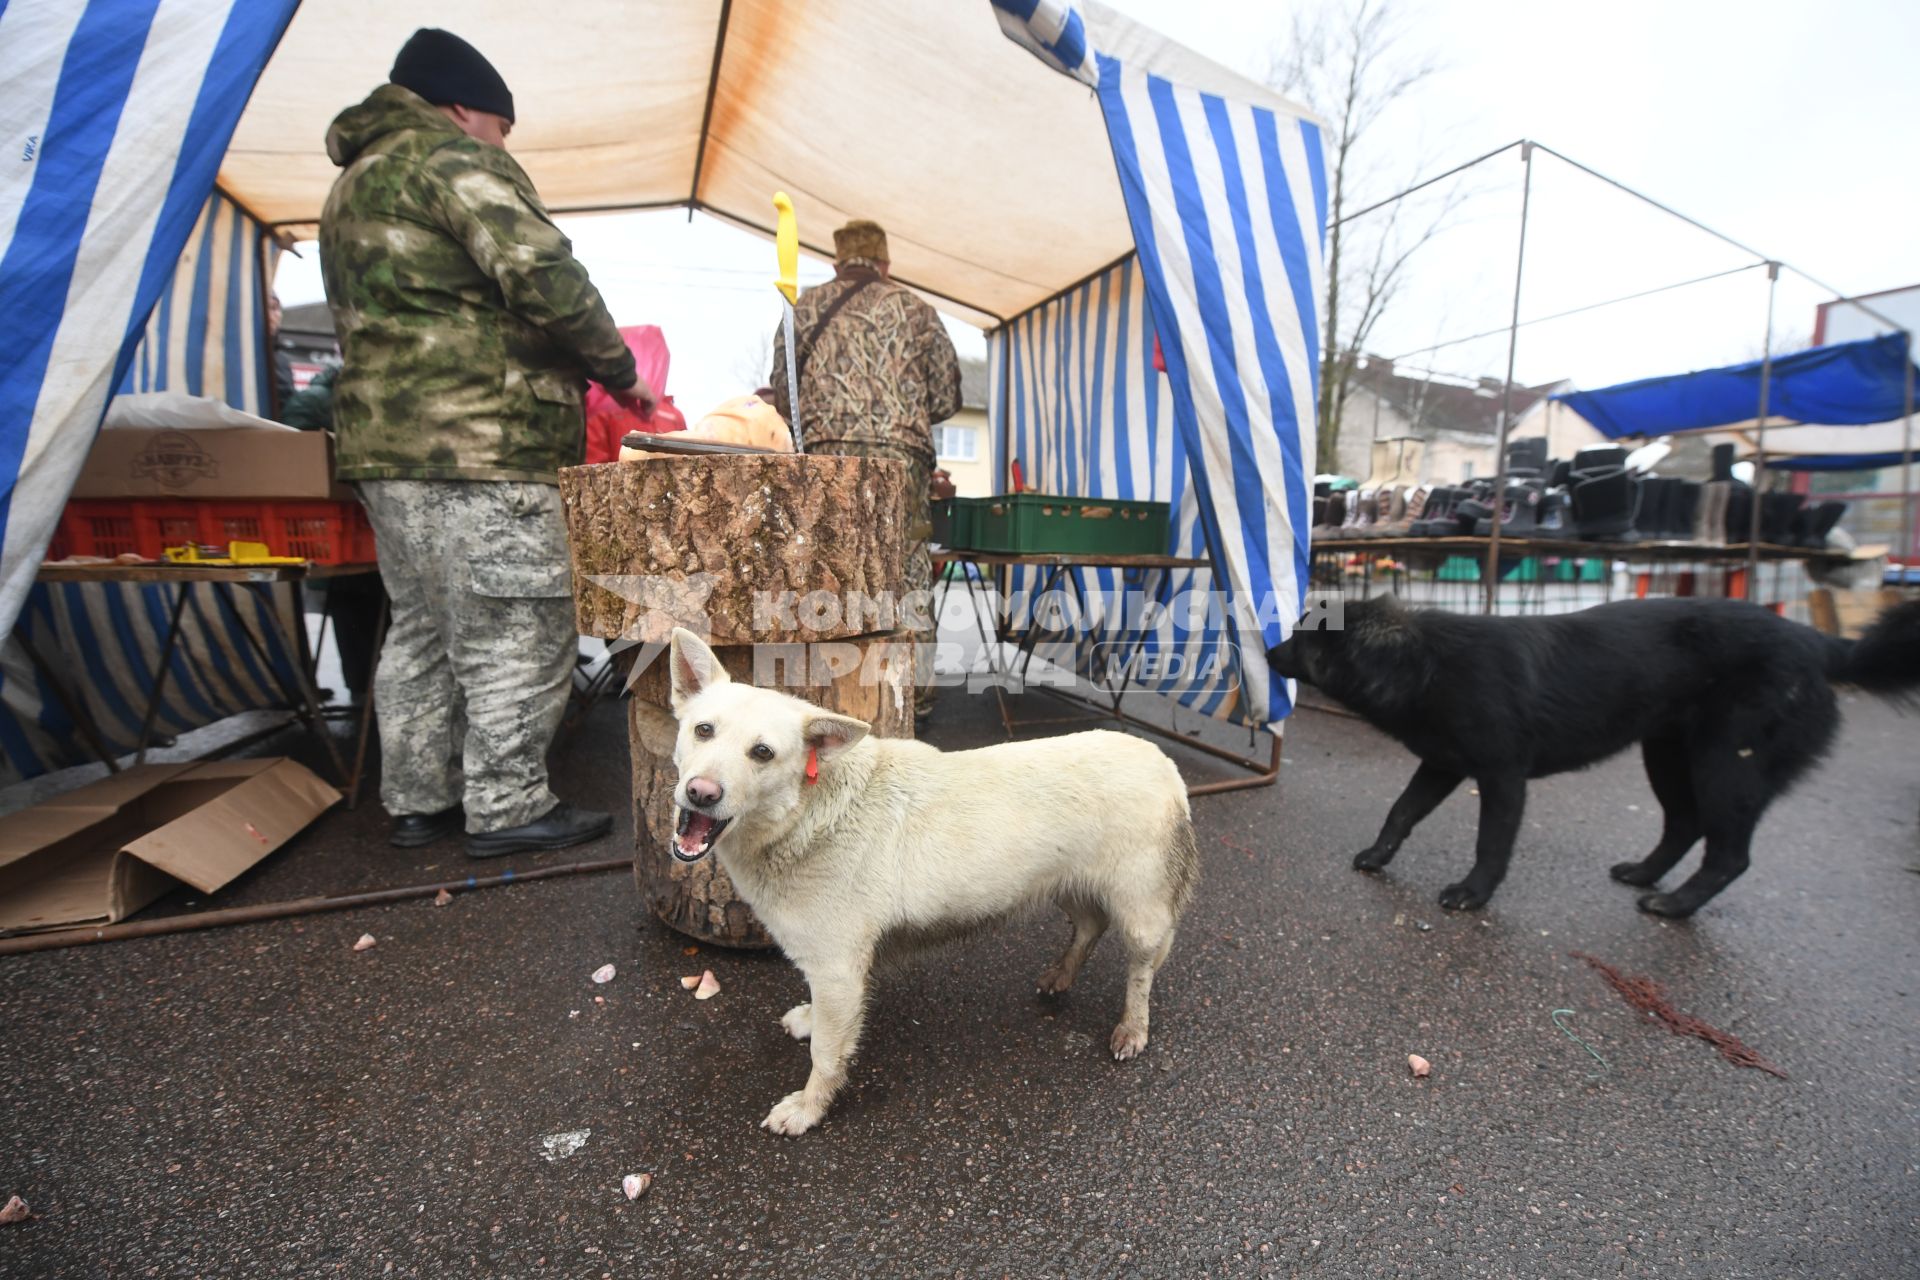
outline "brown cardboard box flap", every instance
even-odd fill
[[[281,757],[216,762],[136,766],[8,817],[0,826],[0,930],[32,930],[117,921],[142,908],[182,880],[203,892],[213,892],[265,857],[341,798],[337,791],[299,764]]]
[[[176,779],[170,790],[189,790],[189,798],[198,800],[204,790],[206,798],[178,817],[123,845],[125,852],[205,892],[216,891],[294,835],[341,798],[339,792],[291,759],[233,761],[200,766]],[[250,765],[266,765],[255,769],[237,768]]]

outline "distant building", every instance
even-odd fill
[[[964,358],[960,361],[962,378],[962,408],[955,416],[933,427],[937,464],[950,473],[960,497],[984,497],[1000,492],[1003,487],[993,473],[988,407],[988,370],[985,360]]]
[[[1877,318],[1883,316],[1912,332],[1920,332],[1920,284],[1860,295],[1858,301],[1879,315],[1872,314],[1849,302],[1836,299],[1818,304],[1812,342],[1817,346],[1869,338],[1892,331],[1892,327]]]
[[[1335,472],[1364,482],[1374,471],[1374,443],[1419,441],[1417,480],[1447,485],[1496,472],[1498,435],[1504,381],[1487,376],[1474,380],[1397,369],[1392,361],[1366,357],[1352,377],[1343,414]],[[1551,432],[1544,411],[1530,419],[1560,383],[1532,387],[1516,386],[1512,393],[1513,437],[1546,433],[1567,437],[1549,446],[1551,456],[1570,457],[1572,449],[1601,438],[1583,421],[1563,410],[1553,415]]]

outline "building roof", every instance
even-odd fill
[[[1353,374],[1350,393],[1364,391],[1375,396],[1409,423],[1415,434],[1428,438],[1440,431],[1492,435],[1498,432],[1502,400],[1503,379],[1486,377],[1474,381],[1423,372],[1398,373],[1392,361],[1369,357]],[[1535,387],[1515,386],[1511,400],[1512,415],[1515,420],[1546,396],[1559,383],[1548,383]]]

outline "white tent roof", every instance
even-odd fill
[[[1018,314],[1125,256],[1134,246],[1100,112],[1086,86],[1046,70],[1002,34],[987,0],[580,0],[540,9],[518,0],[466,0],[458,5],[405,4],[386,0],[304,0],[253,94],[220,171],[221,187],[263,220],[299,232],[316,221],[335,172],[323,149],[331,117],[385,80],[394,54],[416,27],[441,24],[474,44],[498,67],[514,94],[517,118],[510,145],[554,213],[691,204],[753,230],[771,227],[773,190],[791,193],[805,247],[829,256],[832,229],[852,217],[874,218],[888,229],[895,276],[935,297],[946,310],[985,326]],[[1178,83],[1303,116],[1301,107],[1094,3],[1083,8],[1095,47]]]

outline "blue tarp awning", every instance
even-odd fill
[[[1768,425],[1790,423],[1848,426],[1887,423],[1906,413],[1907,334],[1899,333],[1876,338],[1817,347],[1773,360],[1768,403]],[[1640,380],[1603,388],[1555,395],[1609,438],[1654,437],[1676,433],[1757,425],[1761,361]]]

